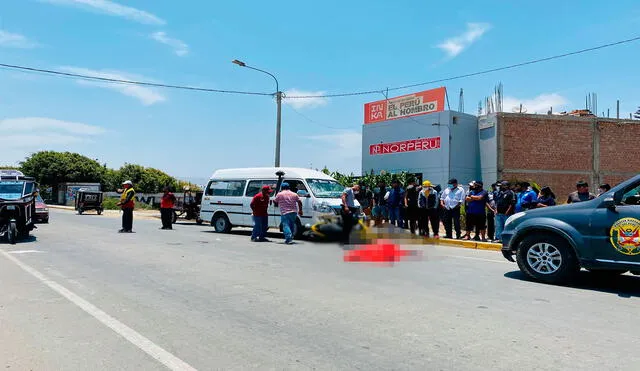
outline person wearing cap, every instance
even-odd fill
[[[121,196],[120,201],[116,205],[121,207],[123,213],[122,220],[122,228],[118,233],[132,233],[133,217],[133,213],[135,206],[135,191],[133,187],[133,183],[129,180],[122,183],[124,189]]]
[[[418,198],[419,216],[419,227],[420,235],[426,237],[430,237],[429,227],[429,223],[431,223],[431,228],[433,231],[433,238],[439,238],[439,219],[438,208],[439,204],[438,197],[438,192],[433,188],[432,184],[429,180],[425,180],[422,184]]]
[[[266,233],[268,229],[268,211],[271,189],[269,185],[264,185],[261,189],[261,191],[254,196],[250,204],[254,224],[251,237],[251,241],[256,242],[264,242],[268,241],[266,238]]]
[[[567,202],[568,204],[573,203],[582,202],[592,200],[597,197],[589,191],[588,183],[582,180],[581,180],[576,183],[577,190],[569,195]]]
[[[162,230],[172,230],[172,219],[174,213],[174,209],[176,198],[174,194],[170,190],[170,189],[167,185],[164,189],[164,193],[161,199],[161,212]]]
[[[515,193],[510,188],[510,183],[507,181],[503,181],[499,183],[500,188],[495,197],[495,238],[494,242],[501,242],[501,237],[507,218],[514,213],[516,202],[517,202]]]
[[[460,224],[461,206],[465,201],[465,191],[463,187],[459,185],[457,179],[454,178],[449,180],[447,189],[442,192],[441,199],[441,205],[444,210],[444,218],[443,222],[445,227],[446,234],[446,238],[452,239],[452,230],[455,226],[456,236],[457,240],[461,238],[461,228]]]
[[[293,232],[295,229],[296,219],[296,215],[303,216],[302,203],[298,195],[290,190],[290,184],[284,181],[281,185],[281,191],[276,196],[274,200],[275,206],[280,209],[281,217],[281,221],[285,238],[285,244],[293,244]]]

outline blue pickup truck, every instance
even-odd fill
[[[640,276],[640,175],[637,175],[591,201],[531,210],[515,214],[508,218],[502,237],[502,254],[508,260],[517,263],[521,271],[534,280],[552,284],[568,284],[582,268],[603,276],[619,275],[628,272]]]

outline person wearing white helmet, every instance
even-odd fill
[[[133,212],[135,205],[135,191],[133,188],[133,184],[129,179],[122,184],[124,188],[121,197],[120,202],[116,203],[120,206],[123,212],[122,221],[122,228],[118,233],[132,233],[133,217]]]

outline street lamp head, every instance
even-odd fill
[[[236,59],[231,62],[235,64],[236,64],[242,67],[246,67],[246,64],[243,62]]]

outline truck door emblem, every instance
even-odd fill
[[[617,251],[625,255],[633,256],[640,254],[640,220],[633,218],[622,218],[614,223],[610,230],[610,242]]]

